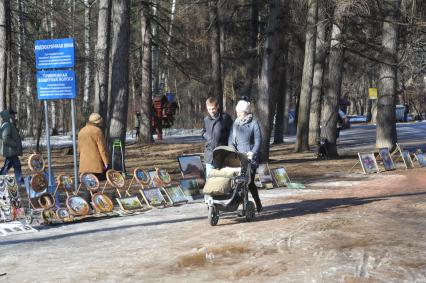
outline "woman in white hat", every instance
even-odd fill
[[[260,128],[258,122],[253,117],[251,110],[251,106],[250,102],[241,99],[237,104],[236,109],[237,117],[234,122],[232,128],[229,141],[229,145],[237,149],[239,152],[246,153],[248,158],[251,160],[252,168],[251,183],[250,181],[249,188],[251,193],[256,204],[257,211],[260,212],[262,209],[262,205],[259,196],[257,188],[254,182],[255,173],[258,165],[258,155],[262,139]]]

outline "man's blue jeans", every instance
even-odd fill
[[[21,174],[21,164],[18,156],[11,156],[13,157],[8,157],[6,158],[3,166],[0,171],[0,175],[6,175],[10,168],[12,167],[14,168],[15,178],[18,185],[22,185],[23,183],[22,177]]]

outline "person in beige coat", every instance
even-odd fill
[[[89,172],[95,174],[99,180],[105,180],[105,173],[108,168],[109,160],[107,151],[105,138],[101,129],[103,121],[102,117],[97,113],[92,113],[90,116],[86,126],[81,129],[78,135],[78,143],[79,165],[79,173]]]

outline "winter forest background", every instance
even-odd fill
[[[377,126],[376,147],[393,147],[397,140],[395,124],[395,105],[408,103],[412,114],[423,119],[426,111],[425,78],[426,58],[426,1],[419,0],[179,0],[0,0],[0,109],[11,107],[18,112],[18,124],[24,136],[37,136],[42,132],[43,118],[43,103],[37,100],[35,75],[34,40],[71,37],[75,39],[76,46],[77,102],[77,128],[83,127],[90,112],[100,112],[106,121],[104,129],[109,142],[114,138],[124,139],[126,130],[134,128],[135,111],[142,113],[141,142],[152,142],[150,117],[153,96],[173,92],[178,105],[174,128],[200,128],[205,112],[205,99],[212,95],[217,97],[225,111],[234,115],[234,106],[241,96],[248,96],[254,103],[256,116],[260,122],[263,136],[271,136],[276,144],[282,141],[289,109],[297,111],[296,151],[304,151],[314,144],[320,133],[331,142],[331,154],[337,155],[336,140],[337,111],[341,97],[351,101],[347,114],[367,115]],[[70,101],[49,101],[50,123],[53,135],[67,133],[71,130]],[[368,99],[368,87],[378,87],[378,100]],[[269,143],[267,139],[262,146],[263,158],[268,158]]]

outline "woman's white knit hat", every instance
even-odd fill
[[[244,100],[240,100],[237,104],[236,107],[236,111],[239,112],[243,112],[250,113],[250,102]]]

